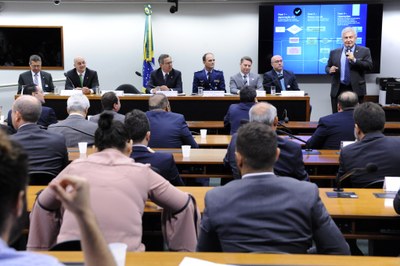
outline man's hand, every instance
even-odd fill
[[[329,70],[329,73],[333,74],[331,73],[336,73],[336,72],[339,68],[336,66],[331,66]]]

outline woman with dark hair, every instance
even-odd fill
[[[99,126],[95,133],[95,142],[98,152],[92,154],[85,158],[75,160],[62,171],[54,180],[64,177],[78,175],[87,179],[90,185],[90,195],[92,206],[102,232],[107,242],[122,242],[127,244],[130,251],[144,251],[146,247],[141,243],[142,235],[142,217],[147,199],[149,198],[167,210],[178,212],[186,207],[189,201],[189,195],[177,189],[161,176],[151,170],[150,166],[134,162],[129,156],[131,152],[131,145],[129,136],[124,124],[119,121],[113,120],[113,115],[109,113],[103,113],[100,117],[98,124]],[[79,240],[80,236],[77,223],[72,214],[67,210],[61,213],[61,226],[57,227],[57,219],[49,226],[46,216],[57,216],[55,212],[61,209],[61,203],[51,189],[46,188],[39,196],[32,211],[30,228],[29,232],[28,249],[45,249],[51,247],[53,244],[71,240]],[[195,250],[195,243],[190,247],[184,248],[184,250]],[[195,229],[193,235],[182,236],[196,239]],[[51,239],[55,235],[58,239]]]

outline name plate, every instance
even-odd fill
[[[157,91],[156,94],[163,94],[168,97],[178,96],[178,92],[176,91]]]
[[[285,97],[290,96],[288,97],[293,96],[291,97],[298,96],[304,96],[305,94],[305,92],[303,91],[281,91],[281,95],[283,96],[287,96]]]
[[[124,96],[124,91],[120,90],[117,91],[116,89],[115,91],[113,91],[116,95],[117,96]],[[101,91],[101,95],[102,95],[106,92],[108,91]]]
[[[78,94],[82,94],[82,91],[80,90],[61,90],[60,95],[63,96],[70,96]]]
[[[214,91],[203,91],[203,96],[206,97],[224,97],[225,93],[225,92],[221,90],[218,90]]]
[[[262,90],[257,90],[256,93],[257,93],[257,97],[265,97],[266,95],[266,91]]]
[[[400,177],[389,176],[385,176],[383,187],[386,192],[396,192],[399,190],[400,186]]]

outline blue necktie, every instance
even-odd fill
[[[285,91],[286,90],[284,81],[283,74],[281,73],[279,73],[278,76],[280,78],[280,82],[282,90],[283,91]]]
[[[347,59],[346,57],[345,61],[344,78],[343,83],[346,85],[350,85],[350,65],[348,57]]]
[[[247,85],[247,75],[244,75],[243,77],[243,81],[244,85]]]

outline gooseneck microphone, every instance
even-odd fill
[[[377,171],[378,170],[378,166],[374,163],[369,163],[363,168],[355,168],[347,172],[341,176],[336,178],[336,186],[333,190],[333,191],[338,192],[342,192],[343,190],[342,186],[341,188],[341,183],[349,177],[352,176],[357,173],[359,174],[362,173],[372,173]]]
[[[287,123],[289,122],[289,119],[287,109],[284,109],[284,122]]]
[[[279,76],[276,78],[265,84],[265,86],[270,86],[274,84],[276,85],[276,83],[280,82],[280,80],[284,78],[282,74],[281,76]]]
[[[307,142],[302,139],[297,137],[294,135],[283,130],[277,129],[276,128],[276,132],[279,133],[289,136],[289,137],[297,140],[305,144],[307,144]],[[319,151],[311,149],[306,147],[304,150],[305,154],[310,155],[319,155],[320,153]],[[279,121],[278,124],[282,125]]]
[[[139,71],[135,71],[135,74],[140,77],[142,77],[142,75]]]
[[[73,88],[77,88],[76,87],[70,78],[65,71],[64,75],[69,82],[70,82],[73,87]]]

